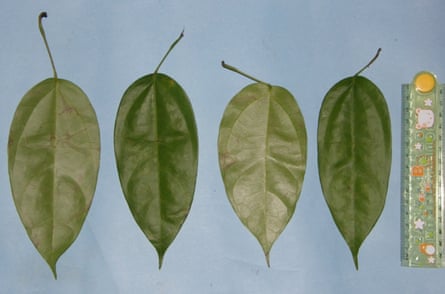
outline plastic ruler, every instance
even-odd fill
[[[403,266],[416,267],[445,267],[444,250],[444,181],[444,138],[443,117],[445,97],[445,85],[439,84],[435,75],[424,71],[418,73],[410,84],[402,84],[402,154],[401,221],[402,225],[401,232],[401,261]]]

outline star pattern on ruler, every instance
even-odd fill
[[[425,222],[421,219],[420,218],[414,221],[415,227],[415,229],[418,229],[423,230],[423,229]]]
[[[433,256],[429,256],[428,258],[428,262],[431,264],[434,264],[435,262],[435,258]]]
[[[414,146],[416,150],[421,150],[422,148],[422,144],[420,143],[416,143]]]
[[[432,100],[429,98],[424,101],[425,106],[432,106]]]

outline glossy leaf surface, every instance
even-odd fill
[[[303,117],[293,96],[285,88],[258,83],[254,83],[244,88],[232,99],[226,108],[221,121],[218,142],[219,162],[222,176],[227,194],[233,208],[242,222],[257,239],[262,247],[269,265],[269,252],[273,244],[279,236],[293,215],[302,187],[306,167],[307,147],[307,136]]]
[[[92,201],[96,185],[99,165],[100,141],[98,123],[95,113],[87,97],[81,89],[69,81],[50,77],[32,88],[22,99],[15,113],[10,129],[8,149],[8,161],[11,186],[16,207],[28,235],[39,252],[49,265],[56,277],[56,261],[75,240],[80,231]]]
[[[176,237],[191,208],[197,175],[198,147],[197,129],[191,104],[184,90],[171,78],[164,74],[155,73],[143,77],[132,84],[123,95],[116,118],[114,138],[115,153],[121,185],[126,199],[135,221],[158,252],[160,268],[166,250]]]
[[[324,196],[336,224],[339,230],[350,248],[356,266],[358,269],[358,253],[361,245],[376,223],[384,207],[388,186],[391,163],[391,131],[389,111],[384,96],[374,83],[364,77],[356,75],[342,80],[332,87],[326,95],[322,104],[319,116],[318,129],[318,162],[320,179]]]

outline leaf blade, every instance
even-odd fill
[[[376,223],[384,207],[388,186],[391,163],[391,132],[389,112],[383,94],[370,80],[360,76],[354,76],[342,80],[336,84],[329,90],[324,99],[320,110],[318,128],[318,161],[320,181],[325,199],[337,226],[351,251],[356,268],[358,268],[358,250]]]
[[[158,73],[145,76],[136,81],[126,90],[121,101],[116,119],[114,139],[116,161],[123,192],[135,221],[155,248],[158,254],[160,268],[166,251],[175,238],[183,224],[190,210],[196,183],[198,158],[198,138],[196,125],[191,104],[184,90],[173,79],[163,74]]]
[[[261,245],[269,266],[269,254],[273,244],[284,229],[292,216],[301,191],[306,166],[307,146],[306,130],[303,117],[295,100],[289,92],[281,87],[255,83],[244,88],[232,99],[226,108],[221,121],[218,142],[218,148],[220,168],[227,195],[232,206],[241,221],[257,239]]]
[[[36,248],[48,264],[56,277],[56,263],[60,256],[67,250],[77,237],[83,224],[92,201],[96,185],[99,165],[100,142],[99,131],[96,115],[87,97],[79,87],[67,80],[51,78],[39,83],[26,93],[17,108],[10,129],[8,148],[8,167],[13,198],[19,215],[28,235]]]

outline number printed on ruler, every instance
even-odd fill
[[[444,267],[443,257],[443,241],[442,232],[444,227],[442,210],[444,189],[442,180],[443,174],[443,103],[444,85],[438,85],[436,78],[431,72],[420,72],[414,78],[411,84],[402,86],[403,104],[403,125],[402,200],[402,265],[413,267]]]

